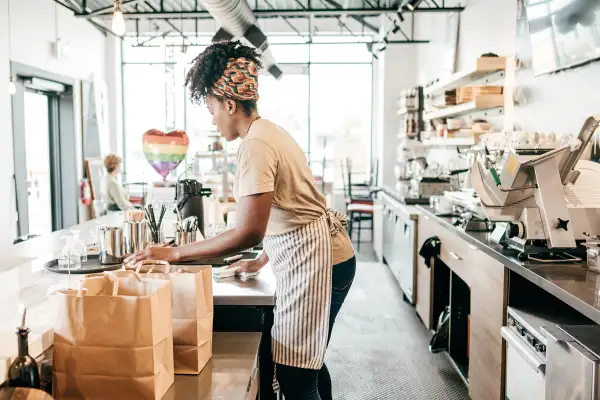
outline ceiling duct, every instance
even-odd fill
[[[213,38],[213,41],[226,38],[244,38],[262,53],[263,62],[269,73],[278,79],[282,76],[282,71],[276,64],[275,60],[269,48],[269,44],[266,36],[257,25],[257,20],[246,0],[201,0],[206,9],[213,17],[221,27]]]

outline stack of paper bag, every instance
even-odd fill
[[[57,399],[161,399],[174,381],[173,340],[171,305],[171,284],[165,280],[144,279],[132,273],[122,277],[112,273],[86,275],[79,290],[58,291],[58,314],[54,330],[54,394]]]
[[[152,261],[148,260],[138,264],[135,269],[143,278],[164,279],[170,281],[172,289],[172,306],[175,374],[199,374],[212,356],[213,310],[212,275],[211,266],[191,266],[181,267],[173,273],[169,264],[161,261]]]

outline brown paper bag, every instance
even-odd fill
[[[172,309],[175,369],[176,374],[199,374],[212,356],[213,310],[212,275],[212,266],[196,266],[182,267],[173,273],[170,265],[163,261],[155,261],[147,260],[136,264],[136,272],[145,278],[166,279],[171,282],[172,290]]]
[[[79,290],[66,290],[57,292],[58,302],[58,314],[54,329],[54,387],[56,399],[161,399],[174,381],[174,372],[171,303],[171,284],[164,280],[144,279],[132,273],[122,277],[112,273],[89,275],[85,277]]]

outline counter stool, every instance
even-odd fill
[[[371,231],[371,239],[372,241],[373,229],[373,216],[374,206],[370,204],[347,204],[348,226],[348,231],[351,241],[353,236],[354,226],[354,222],[358,223],[356,230],[357,230],[357,251],[360,251],[360,244],[361,232],[362,228],[364,228]],[[362,221],[370,221],[370,225],[363,227],[362,225]]]

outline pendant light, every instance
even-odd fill
[[[10,60],[11,52],[11,31],[10,16],[11,18],[10,11],[10,0],[8,0],[7,3],[8,25],[7,23],[8,29],[8,56]],[[9,80],[7,89],[9,94],[12,95],[16,94],[17,88],[12,75],[12,71],[11,71],[9,76]]]
[[[122,11],[121,4],[121,0],[114,0],[114,10],[112,22],[112,30],[116,35],[121,36],[125,35],[126,30],[126,26],[124,17]]]
[[[409,0],[406,5],[406,6],[410,11],[414,11],[419,5],[422,1],[423,0]]]
[[[13,81],[12,74],[11,75],[8,85],[8,91],[10,95],[15,95],[17,90],[17,88],[15,82]]]

